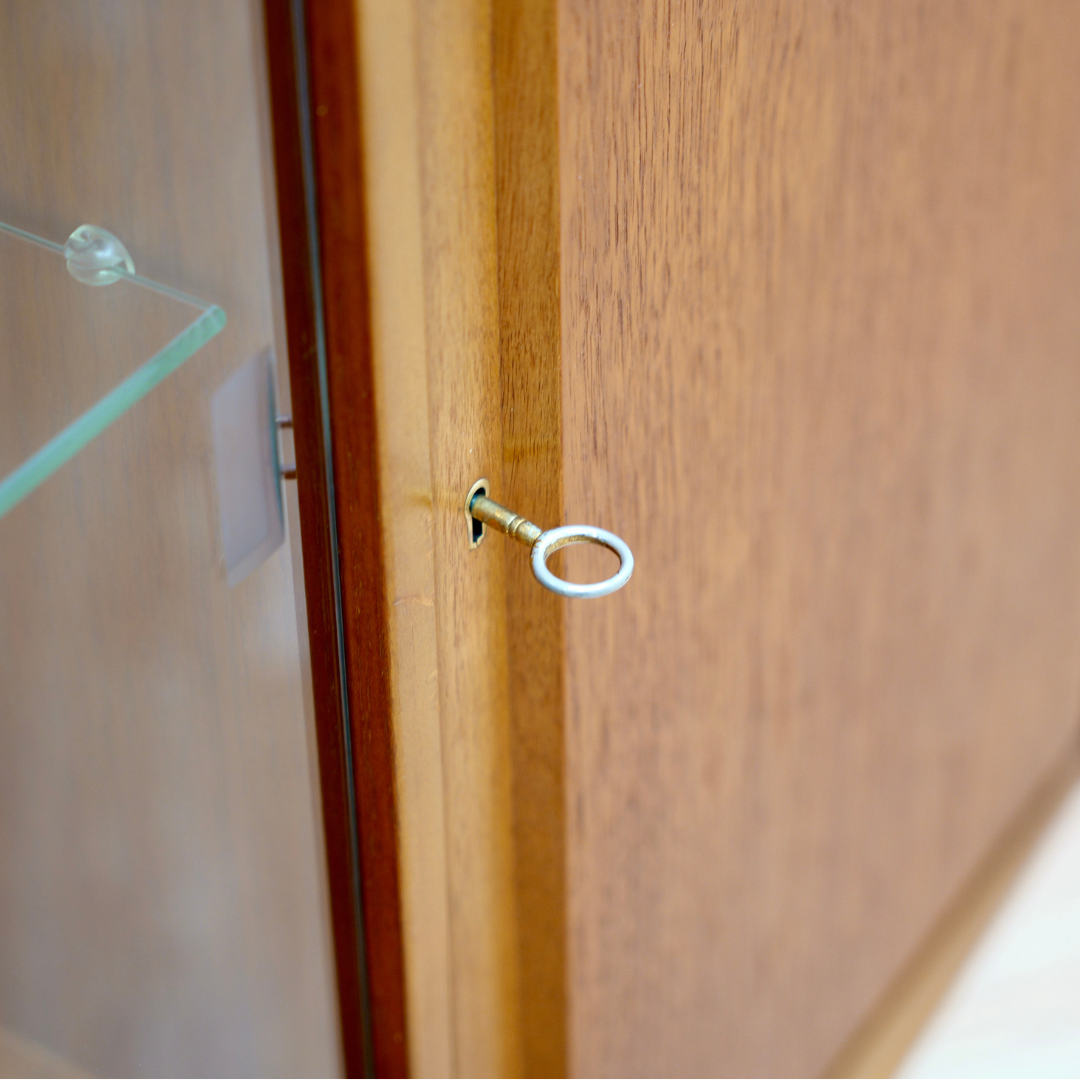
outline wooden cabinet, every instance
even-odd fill
[[[730,3],[725,0],[277,0],[174,4],[11,0],[0,6],[0,218],[60,240],[87,221],[122,236],[142,272],[220,304],[229,322],[215,340],[0,522],[0,1026],[87,1071],[506,1075],[804,1075],[887,1068],[903,1047],[893,1016],[926,957],[959,954],[962,897],[1003,874],[1074,762],[1080,686],[1080,67],[1080,16],[1061,3]],[[271,346],[297,472],[283,484],[289,544],[233,590],[220,564],[208,398],[232,369]],[[526,549],[493,532],[474,546],[465,495],[483,477],[493,498],[540,525],[597,524],[629,542],[637,567],[627,587],[599,600],[566,600],[539,587]],[[578,582],[611,572],[600,551],[568,547],[551,567]]]
[[[1080,689],[1080,530],[1076,287],[1080,253],[1078,21],[1060,5],[769,5],[626,3],[389,4],[363,0],[355,8],[357,115],[346,119],[314,93],[316,157],[330,169],[341,124],[361,129],[375,428],[391,699],[408,1048],[417,1072],[619,1075],[806,1075],[827,1071],[1028,800],[1071,751]],[[542,525],[591,522],[623,535],[638,560],[629,586],[602,601],[561,601],[536,586],[523,550],[495,535],[469,551],[461,501],[481,475],[499,500]],[[324,259],[348,257],[326,215]],[[572,552],[565,573],[604,573]]]

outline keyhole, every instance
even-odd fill
[[[464,507],[470,532],[470,539],[469,546],[471,550],[475,548],[483,541],[486,531],[485,523],[474,517],[470,510],[473,499],[478,495],[488,496],[490,485],[486,478],[480,478],[469,490]]]

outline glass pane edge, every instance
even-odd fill
[[[0,482],[0,517],[2,517],[171,373],[178,368],[223,329],[227,321],[225,313],[218,305],[210,305],[199,318],[30,457]]]

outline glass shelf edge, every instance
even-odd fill
[[[114,266],[109,269],[117,277],[206,311],[215,306],[204,300],[136,273],[129,272],[121,266]],[[52,241],[10,224],[0,221],[0,231],[24,240],[44,249],[63,256],[65,252],[65,246]]]
[[[0,481],[0,518],[75,455],[170,374],[177,369],[224,328],[227,320],[224,311],[216,305],[209,305],[198,319],[19,466]]]
[[[64,246],[7,223],[0,221],[0,230],[58,254],[63,255],[64,251]]]

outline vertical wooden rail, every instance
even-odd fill
[[[555,0],[494,0],[494,67],[496,191],[504,502],[546,528],[564,523],[562,480],[562,430],[559,207],[557,24]],[[515,629],[508,637],[516,895],[521,982],[522,1056],[525,1076],[548,1076],[566,1074],[566,909],[563,714],[564,600],[536,585],[528,563],[512,545],[505,545],[508,618]]]
[[[447,1076],[455,1073],[454,1034],[451,1015],[451,964],[446,813],[437,634],[431,447],[430,443],[423,207],[419,154],[419,89],[415,5],[394,0],[358,0],[358,8],[373,363],[378,429],[386,606],[390,659],[403,954],[409,1066],[415,1076]]]
[[[465,5],[425,0],[414,11],[376,0],[330,0],[309,6],[306,24],[321,299],[311,294],[297,214],[304,193],[290,141],[289,102],[275,103],[283,243],[287,275],[293,379],[310,393],[297,412],[298,463],[304,491],[303,416],[309,415],[309,442],[327,423],[333,434],[329,474],[336,487],[307,490],[309,513],[331,505],[339,533],[340,615],[341,659],[348,691],[338,702],[328,688],[342,685],[330,648],[324,648],[320,732],[347,1067],[395,1074],[558,1075],[566,1070],[562,602],[537,588],[521,555],[493,541],[470,553],[460,504],[466,490],[479,475],[541,522],[562,522],[562,488],[556,3],[478,0]],[[300,330],[324,318],[328,416],[320,414],[315,341]],[[306,570],[311,594],[332,610],[332,550]],[[346,922],[350,857],[363,907],[362,938]],[[352,731],[355,853],[349,851],[348,747],[338,731]],[[366,1065],[362,1023],[365,984],[356,960],[366,949],[371,1051]],[[319,519],[303,526],[320,540],[333,524]],[[269,25],[272,57],[284,16]],[[320,444],[307,447],[308,460],[319,462]],[[267,0],[268,7],[287,11],[287,0]]]
[[[406,1075],[407,1071],[388,656],[369,316],[357,43],[354,5],[348,0],[311,4],[303,27],[304,4],[287,0],[265,0],[277,187],[300,508],[323,806],[346,1074]],[[305,177],[305,123],[310,125],[309,170]],[[318,217],[313,236],[307,200],[313,197]],[[308,62],[309,84],[306,88],[298,60]]]
[[[455,1069],[458,1075],[517,1075],[521,1074],[518,945],[514,889],[514,857],[504,552],[496,540],[469,551],[462,500],[474,481],[484,475],[501,491],[502,475],[491,0],[422,0],[417,6],[416,42],[425,299],[438,669],[446,807],[447,881],[450,916],[451,982]]]

